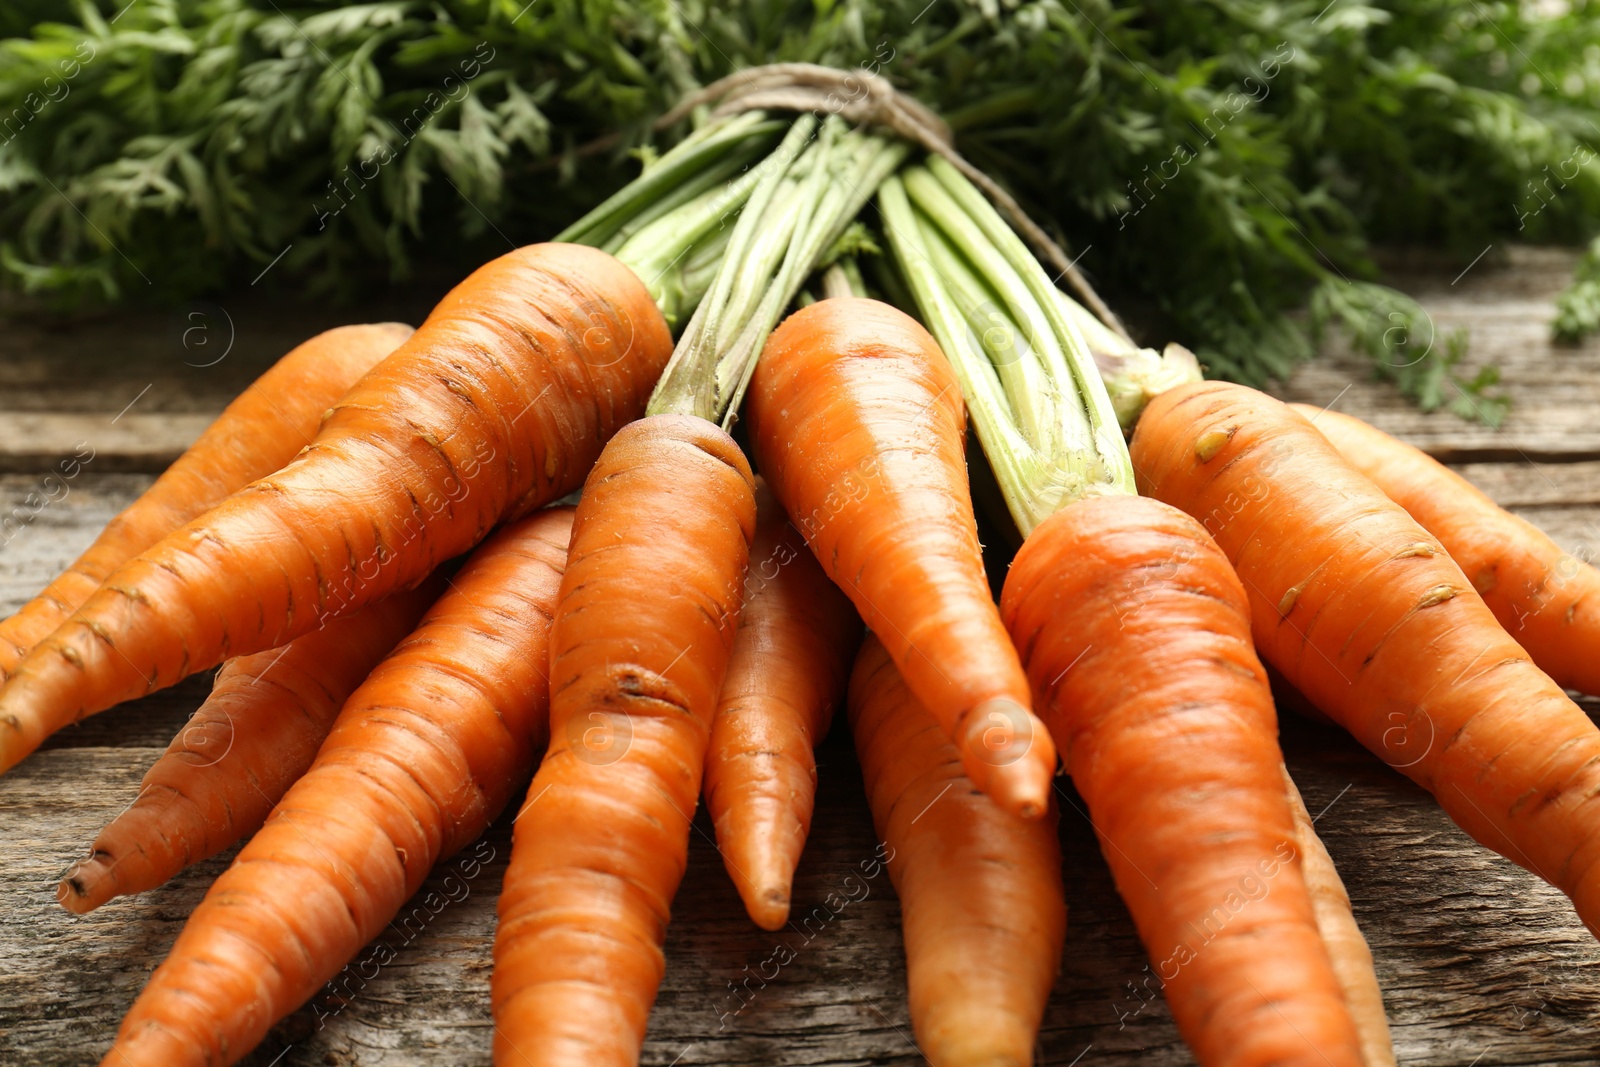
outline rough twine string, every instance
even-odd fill
[[[714,104],[713,117],[754,110],[814,111],[837,114],[854,123],[878,125],[946,160],[983,192],[1042,257],[1069,282],[1081,301],[1103,322],[1131,344],[1135,343],[1124,325],[1083,276],[1063,248],[1035,223],[1009,193],[955,150],[949,126],[931,109],[896,89],[884,76],[863,70],[847,71],[812,63],[778,63],[747,68],[712,83],[686,97],[654,123],[655,130],[664,129],[686,118],[696,108]],[[596,141],[591,147],[601,151],[604,145]]]

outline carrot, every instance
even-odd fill
[[[1315,831],[1313,821],[1296,786],[1285,767],[1283,774],[1287,795],[1295,821],[1304,879],[1311,897],[1317,925],[1358,1033],[1365,1067],[1395,1067],[1396,1062],[1381,991],[1376,978],[1371,951],[1354,918],[1351,901],[1330,855]]]
[[[438,860],[476,839],[511,799],[547,735],[548,689],[546,675],[550,621],[571,527],[571,509],[544,510],[498,532],[476,551],[419,625],[350,697],[307,774],[290,788],[261,829],[211,888],[128,1014],[103,1062],[108,1067],[210,1067],[236,1062],[261,1040],[271,1025],[316,993],[365,944],[380,935]]]
[[[787,920],[793,875],[809,831],[816,787],[813,747],[826,735],[861,637],[861,624],[850,602],[825,575],[769,490],[757,479],[757,525],[740,624],[714,717],[704,775],[704,794],[723,859],[752,919],[767,930],[779,930]]]
[[[1227,561],[1198,524],[1171,507],[1133,495],[1134,473],[1102,375],[1048,275],[972,185],[936,158],[884,186],[880,199],[896,256],[923,312],[953,362],[1008,508],[1025,538],[1003,586],[1000,611],[1027,671],[1035,699],[1088,808],[1110,866],[1168,994],[1175,1021],[1203,1065],[1361,1064],[1358,1036],[1318,929],[1295,845],[1296,828],[1283,783],[1275,714],[1263,669],[1253,653],[1243,592]]]
[[[975,789],[952,742],[914,696],[875,635],[863,644],[850,681],[849,712],[876,832],[887,848],[887,866],[901,905],[910,1013],[919,1051],[935,1067],[1025,1067],[1030,1064],[1043,1012],[1059,967],[1067,917],[1054,806],[1041,820],[1018,820]]]
[[[81,556],[14,615],[0,623],[0,680],[7,678],[31,648],[69,618],[117,567],[253,480],[278,470],[312,439],[326,410],[358,379],[411,335],[412,327],[397,323],[345,326],[326,331],[291,350],[223,411],[214,423],[134,503],[114,518]]]
[[[496,524],[577,489],[603,444],[621,425],[636,417],[671,348],[667,328],[644,286],[625,265],[602,252],[576,245],[544,244],[522,248],[482,267],[447,295],[414,336],[353,386],[328,417],[313,444],[280,472],[252,484],[116,570],[74,618],[36,647],[0,692],[0,771],[10,767],[63,725],[236,656],[278,647],[334,618],[420,582],[442,562],[469,549]]]
[[[773,334],[752,380],[748,408],[750,436],[761,469],[829,576],[847,593],[871,630],[879,636],[908,684],[955,742],[968,777],[1008,811],[1038,817],[1047,807],[1056,750],[1032,711],[1027,681],[996,611],[983,569],[964,460],[965,423],[960,389],[938,345],[917,322],[887,305],[856,297],[823,300],[793,314]]]
[[[587,481],[577,511],[550,642],[551,741],[515,827],[512,856],[499,901],[492,990],[496,1063],[611,1065],[637,1063],[649,1011],[664,970],[662,947],[672,898],[682,876],[711,725],[737,629],[742,583],[756,521],[752,474],[735,442],[707,419],[662,413],[627,426],[610,441]]]
[[[533,780],[499,903],[492,992],[497,1063],[635,1065],[664,966],[662,949],[671,900],[685,869],[690,821],[700,789],[713,718],[737,631],[757,507],[749,464],[725,428],[779,313],[905,149],[844,128],[842,121],[803,115],[766,162],[727,240],[725,256],[650,399],[646,418],[620,431],[605,448],[584,486],[553,630],[551,672],[553,742]]]
[[[1424,529],[1343,459],[1309,422],[1280,402],[1248,388],[1209,382],[1177,389],[1155,398],[1136,427],[1131,450],[1142,489],[1203,519],[1248,589],[1255,644],[1292,684],[1375,753],[1433,793],[1452,818],[1478,841],[1531,870],[1569,895],[1588,928],[1600,931],[1600,837],[1589,799],[1600,791],[1600,731],[1499,625],[1460,569]]]
[[[1323,942],[1302,871],[1296,827],[1285,793],[1271,692],[1251,644],[1245,593],[1222,554],[1196,522],[1167,505],[1135,496],[1081,500],[1036,527],[1014,560],[1002,594],[1002,610],[1070,774],[1087,805],[1108,863],[1153,961],[1178,1027],[1203,1065],[1360,1065],[1358,1037]]]
[[[153,890],[190,865],[215,855],[257,831],[286,790],[306,772],[347,698],[416,623],[446,585],[444,575],[438,575],[415,590],[399,594],[302,637],[283,648],[236,658],[221,667],[211,694],[144,777],[137,799],[96,835],[88,859],[73,865],[58,884],[57,899],[67,910],[83,915],[117,896]]]
[[[1565,552],[1538,527],[1504,510],[1465,479],[1421,451],[1354,418],[1301,405],[1291,405],[1314,424],[1350,465],[1365,475],[1439,541],[1463,571],[1504,628],[1526,649],[1537,665],[1563,687],[1600,695],[1600,571]]]

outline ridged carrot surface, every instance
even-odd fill
[[[1349,416],[1299,405],[1291,405],[1314,424],[1350,465],[1365,475],[1439,541],[1463,571],[1504,628],[1526,649],[1535,663],[1561,686],[1600,695],[1600,571],[1568,554],[1540,529],[1503,509],[1464,478],[1421,451]]]
[[[724,863],[752,919],[765,929],[778,930],[787,921],[793,875],[809,832],[816,789],[815,745],[824,737],[842,697],[863,629],[854,607],[824,573],[770,491],[758,479],[756,492],[758,523],[750,558],[740,623],[712,727],[704,780],[704,794]]]
[[[760,469],[830,577],[848,594],[868,626],[879,636],[911,688],[956,743],[971,780],[1009,811],[1039,816],[1047,807],[1056,750],[1032,711],[1028,684],[994,605],[984,572],[965,465],[965,412],[955,375],[931,336],[914,320],[885,304],[856,297],[820,301],[791,315],[769,338],[750,386],[747,407],[752,442]]]
[[[496,524],[577,489],[611,433],[640,415],[672,348],[667,327],[643,283],[625,266],[602,251],[575,245],[541,244],[514,251],[482,267],[445,297],[417,333],[348,391],[307,450],[278,473],[257,481],[118,569],[72,620],[38,645],[0,692],[0,770],[9,768],[62,725],[234,657],[282,645],[324,622],[422,582],[440,563],[471,548]]]
[[[607,446],[584,486],[552,634],[550,668],[552,741],[516,823],[512,856],[500,898],[491,987],[496,1064],[586,1067],[630,1067],[638,1061],[649,1012],[664,971],[663,943],[672,900],[686,865],[690,821],[697,803],[711,724],[733,646],[756,511],[749,465],[731,438],[714,424],[691,415],[660,414],[625,427]]]
[[[348,697],[412,628],[446,585],[442,574],[413,590],[404,592],[304,636],[283,648],[232,659],[219,670],[212,692],[145,775],[137,799],[96,835],[88,858],[70,869],[57,887],[57,900],[68,910],[83,915],[115,897],[155,889],[188,866],[211,857],[256,832],[288,788],[306,772]]]
[[[849,705],[857,752],[877,833],[887,849],[887,866],[901,905],[910,1013],[919,1051],[933,1067],[1025,1067],[1031,1062],[1040,1023],[1060,962],[1067,915],[1054,808],[1043,819],[1022,820],[1006,812],[974,788],[950,739],[912,694],[876,636],[869,636],[859,652],[850,682]]]
[[[546,737],[549,688],[545,679],[550,623],[569,540],[571,509],[543,510],[497,533],[478,549],[417,627],[350,697],[310,769],[285,795],[262,828],[211,888],[125,1018],[104,1067],[213,1067],[246,1056],[274,1023],[310,998],[366,944],[383,933],[438,860],[476,839],[518,791]]]
[[[1153,399],[1136,428],[1131,450],[1141,490],[1180,507],[1203,522],[1234,565],[1249,596],[1255,645],[1297,688],[1372,751],[1431,792],[1453,819],[1473,837],[1567,892],[1589,929],[1600,929],[1600,827],[1593,797],[1600,794],[1600,731],[1501,626],[1438,541],[1345,461],[1316,428],[1281,402],[1245,387],[1213,382],[1179,388]]]
[[[1138,496],[1081,499],[1035,527],[1011,566],[1002,595],[1002,611],[1036,689],[1040,706],[1095,828],[1123,899],[1135,920],[1180,1031],[1205,1067],[1362,1067],[1358,1037],[1318,928],[1302,870],[1295,820],[1285,792],[1275,713],[1264,670],[1252,649],[1247,599],[1226,558],[1196,522],[1172,507]]]
[[[0,680],[5,679],[33,646],[51,633],[83,604],[117,567],[254,480],[278,471],[312,440],[326,411],[364,374],[411,335],[412,327],[397,323],[344,326],[328,330],[291,350],[236,398],[201,435],[135,502],[111,520],[85,552],[32,600],[0,624]]]

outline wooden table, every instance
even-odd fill
[[[1285,716],[1288,762],[1347,885],[1376,959],[1401,1063],[1421,1065],[1600,1063],[1600,950],[1559,892],[1470,841],[1414,786],[1336,731]],[[896,903],[886,875],[860,880],[876,844],[847,738],[838,730],[819,752],[821,788],[814,831],[798,876],[794,928],[769,935],[746,921],[701,813],[668,944],[669,965],[643,1058],[647,1064],[911,1064],[919,1061],[907,1015]],[[270,359],[338,317],[328,312],[294,314],[243,296],[175,314],[125,314],[59,327],[12,321],[0,335],[0,528],[56,460],[88,445],[95,453],[64,499],[42,509],[12,537],[0,529],[0,614],[34,594]],[[0,783],[0,1064],[28,1065],[93,1063],[189,912],[232,854],[195,867],[162,889],[76,919],[54,905],[54,882],[103,824],[133,798],[143,771],[201,701],[209,683],[199,678],[60,734]],[[1600,345],[1556,350],[1547,342],[1551,303],[1573,264],[1567,253],[1515,248],[1497,264],[1498,250],[1461,277],[1412,269],[1396,279],[1422,299],[1440,331],[1469,326],[1473,360],[1499,363],[1517,405],[1500,431],[1416,412],[1355,360],[1335,354],[1303,369],[1283,390],[1289,397],[1361,415],[1449,460],[1487,491],[1586,556],[1600,539]],[[424,928],[347,1001],[325,996],[280,1024],[247,1063],[262,1065],[487,1064],[490,1035],[487,994],[495,900],[510,846],[504,818],[468,853],[479,861],[448,895],[443,879],[463,863],[446,863],[411,908]],[[1079,799],[1067,790],[1062,825],[1070,915],[1066,954],[1040,1039],[1040,1064],[1098,1067],[1192,1063],[1162,1002],[1132,996],[1147,962],[1101,858]],[[421,320],[428,294],[400,294],[361,309],[360,317]],[[770,980],[751,979],[781,941],[795,957]],[[834,914],[821,902],[833,892],[858,898]],[[458,898],[432,913],[427,893]]]

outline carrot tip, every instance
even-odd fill
[[[752,920],[763,929],[771,931],[780,929],[787,923],[791,904],[789,889],[786,884],[772,883],[763,888],[752,887],[752,892],[745,899],[746,910]]]
[[[74,863],[62,877],[56,889],[57,902],[66,910],[79,915],[86,914],[110,900],[115,894],[115,887],[109,876],[109,868],[96,857]]]

